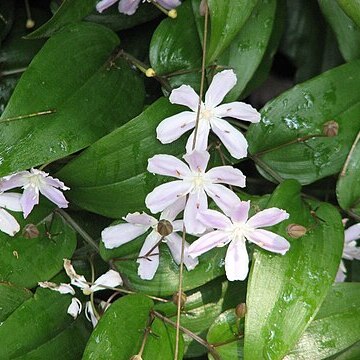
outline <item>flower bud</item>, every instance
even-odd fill
[[[207,1],[208,0],[201,0],[201,2],[199,8],[199,12],[201,16],[205,16],[206,10],[207,6],[208,8]]]
[[[148,68],[145,73],[146,76],[149,77],[155,77],[156,75],[156,73],[154,69],[152,68]]]
[[[187,298],[186,294],[183,292],[181,292],[180,299],[180,304],[181,308],[183,308],[186,302]],[[180,294],[177,292],[173,294],[172,300],[175,305],[178,305],[179,298],[178,294]]]
[[[247,308],[245,303],[241,303],[237,305],[235,309],[235,315],[239,318],[243,318],[245,315],[247,311]]]
[[[35,25],[35,21],[32,19],[27,19],[26,23],[25,27],[26,25],[26,29],[32,29]]]
[[[167,220],[163,219],[159,221],[157,227],[157,232],[163,237],[165,237],[173,232],[173,228],[172,223]]]
[[[301,237],[306,234],[307,230],[304,226],[297,224],[289,224],[286,229],[287,233],[291,238],[295,238],[296,239]]]
[[[323,129],[323,133],[328,137],[333,137],[337,135],[338,135],[339,125],[336,121],[335,121],[332,120],[325,123],[324,122]]]
[[[175,19],[177,16],[177,11],[174,9],[173,9],[168,12],[168,16],[173,19]]]
[[[40,233],[36,225],[32,224],[27,224],[23,229],[23,237],[26,237],[24,238],[29,239],[38,238]]]

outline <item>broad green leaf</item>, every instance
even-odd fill
[[[289,360],[301,359],[306,360],[321,360],[338,353],[352,345],[360,340],[360,325],[359,321],[360,315],[360,284],[356,283],[340,283],[334,285],[328,294],[315,318],[308,327],[294,348],[284,359]]]
[[[284,179],[293,178],[304,184],[308,184],[339,171],[343,165],[351,145],[360,127],[360,94],[357,90],[360,77],[360,61],[354,62],[338,67],[304,83],[296,86],[265,105],[261,112],[263,117],[260,123],[251,125],[247,134],[250,153],[261,160],[271,171],[276,173]],[[330,137],[323,136],[324,126],[328,121],[336,121],[339,126],[338,136]],[[267,179],[272,179],[271,175],[265,172],[264,167],[261,172]]]
[[[218,316],[213,323],[209,329],[207,337],[207,341],[214,346],[216,350],[221,357],[222,360],[238,360],[243,359],[243,339],[240,334],[242,330],[240,328],[240,319],[236,317],[235,313],[235,309],[229,309]],[[209,360],[214,358],[209,354]]]
[[[27,115],[50,110],[56,112],[46,115],[40,115],[0,124],[0,149],[2,165],[0,172],[3,175],[40,164],[53,161],[84,148],[125,122],[141,111],[144,97],[143,85],[124,61],[114,59],[111,53],[118,44],[118,38],[113,32],[101,26],[93,24],[80,24],[64,29],[49,39],[33,60],[19,82],[2,116],[3,119]]]
[[[0,322],[4,322],[9,315],[25,301],[31,297],[32,297],[32,293],[28,290],[17,286],[13,284],[3,282],[5,283],[0,283]]]
[[[358,360],[360,357],[360,342],[358,342],[352,346],[344,351],[340,354],[329,358],[329,360]]]
[[[208,0],[210,20],[210,30],[209,45],[207,53],[207,63],[210,64],[215,61],[218,57],[230,44],[249,17],[258,0],[251,0],[237,1],[225,0],[221,1],[213,0]]]
[[[73,230],[67,225],[63,221],[59,216],[55,215],[53,219],[37,226],[40,232],[39,238],[28,239],[19,234],[15,238],[11,238],[4,233],[0,233],[0,277],[1,281],[9,281],[17,285],[30,288],[35,286],[40,281],[46,281],[50,279],[62,269],[63,265],[63,258],[71,258],[76,246],[76,236]],[[22,224],[27,224],[24,220]]]
[[[259,249],[254,252],[252,265],[250,273],[246,303],[248,310],[245,321],[245,339],[244,348],[245,358],[253,360],[262,359],[282,359],[293,347],[316,314],[334,280],[342,254],[343,240],[343,227],[340,215],[335,208],[326,203],[320,203],[316,210],[316,220],[310,213],[311,209],[302,202],[300,196],[300,185],[295,181],[284,181],[275,191],[269,201],[267,207],[276,207],[284,209],[290,214],[290,218],[273,228],[273,231],[288,238],[291,244],[290,250],[283,256],[267,252]],[[302,238],[292,239],[286,234],[286,228],[291,222],[305,226],[309,230]]]
[[[318,0],[322,11],[335,33],[338,43],[341,52],[345,60],[349,61],[360,58],[360,28],[343,12],[342,8],[338,5],[336,1],[330,0]]]
[[[350,0],[352,1],[346,0],[336,0],[346,14],[356,23],[359,28],[360,26],[360,0]]]
[[[162,98],[150,106],[140,115],[97,142],[86,150],[78,157],[61,170],[58,175],[65,183],[73,189],[67,193],[70,200],[83,208],[108,217],[119,218],[130,212],[145,210],[144,198],[155,186],[159,185],[159,178],[147,172],[147,160],[154,155],[164,153],[178,155],[184,153],[184,141],[179,141],[169,145],[162,145],[156,138],[156,126],[165,118],[179,112],[180,107],[172,104],[166,99]]]

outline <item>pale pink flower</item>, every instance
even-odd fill
[[[240,200],[235,193],[219,183],[228,184],[241,187],[245,187],[245,177],[241,171],[230,166],[223,166],[215,167],[206,172],[206,168],[210,157],[209,153],[205,151],[195,151],[191,153],[183,156],[188,165],[175,157],[170,155],[156,155],[148,160],[148,166],[147,170],[152,173],[174,177],[180,180],[173,181],[163,184],[155,188],[152,192],[148,194],[145,200],[146,205],[152,213],[157,213],[176,202],[180,198],[188,197],[185,207],[184,214],[184,219],[186,231],[191,234],[201,234],[207,229],[203,224],[195,219],[199,211],[207,209],[208,205],[207,200],[207,195],[212,198],[217,205],[223,210],[229,206],[231,207]]]
[[[250,207],[250,201],[239,201],[237,206],[234,207],[230,213],[230,219],[219,212],[212,210],[201,211],[196,218],[207,227],[211,227],[217,229],[204,235],[189,246],[189,256],[198,256],[216,247],[221,247],[230,243],[225,258],[225,269],[227,278],[231,281],[238,280],[244,280],[248,273],[248,267],[249,259],[246,247],[246,240],[254,243],[266,250],[284,255],[289,250],[290,244],[286,239],[270,231],[258,228],[271,226],[288,219],[289,215],[286,211],[276,208],[270,208],[259,212],[248,220],[248,215]]]
[[[141,279],[149,280],[153,279],[159,265],[159,244],[162,240],[169,248],[175,263],[180,264],[181,254],[182,238],[177,233],[183,231],[183,220],[174,220],[184,207],[185,198],[181,198],[161,213],[159,220],[145,213],[135,213],[129,214],[123,219],[128,223],[118,224],[104,229],[102,233],[102,239],[106,248],[111,249],[122,245],[133,240],[151,229],[151,231],[146,238],[140,252],[136,263],[139,263],[138,274]],[[195,268],[199,261],[186,255],[189,244],[185,241],[184,258],[184,264],[189,271]],[[159,233],[164,223],[169,228],[170,233],[165,236]]]
[[[260,114],[251,106],[242,102],[235,102],[219,105],[222,101],[227,93],[235,86],[237,79],[233,70],[225,70],[216,74],[213,79],[205,96],[205,102],[201,104],[200,115],[195,150],[206,150],[208,145],[208,137],[210,129],[216,134],[232,156],[239,159],[247,156],[247,149],[248,145],[246,140],[242,133],[222,118],[226,117],[230,117],[256,123],[260,121]],[[182,134],[195,127],[198,104],[199,98],[193,88],[187,85],[183,85],[172,91],[169,99],[171,103],[188,106],[193,111],[185,111],[165,119],[157,126],[157,138],[164,144],[170,143],[179,138]],[[186,150],[188,153],[192,151],[194,134],[194,130],[187,141]]]
[[[118,6],[119,12],[128,15],[133,15],[136,11],[141,1],[142,0],[120,0]],[[182,3],[178,0],[153,0],[165,9],[170,10],[177,7]],[[108,8],[117,2],[119,0],[103,0],[98,2],[96,6],[97,11],[101,13]],[[142,1],[145,2],[145,0]]]
[[[360,223],[348,227],[350,228],[345,230],[344,235],[344,246],[343,251],[342,258],[348,260],[360,260],[360,247],[357,247],[357,240],[360,239]],[[343,260],[341,260],[339,268],[336,277],[335,282],[342,282],[345,280],[347,271]]]
[[[0,193],[0,231],[1,231],[11,236],[13,236],[20,230],[20,226],[17,221],[7,210],[21,212],[22,208],[20,202],[21,195],[16,193]]]
[[[46,173],[37,169],[32,169],[29,171],[22,171],[0,179],[0,192],[19,187],[20,187],[24,190],[20,200],[25,219],[29,215],[35,205],[39,204],[39,192],[46,197],[60,208],[65,208],[68,206],[68,202],[60,190],[69,190],[69,188],[64,185],[64,183],[57,179],[50,176]]]

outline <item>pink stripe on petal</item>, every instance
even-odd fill
[[[192,110],[194,112],[196,112],[198,107],[199,97],[199,96],[191,86],[187,85],[182,85],[178,88],[173,90],[170,95],[169,99],[172,104],[176,104],[186,106]],[[196,118],[196,114],[194,114],[195,116]]]
[[[211,179],[213,183],[223,183],[241,187],[245,187],[245,184],[246,178],[240,170],[235,168],[231,166],[218,166],[220,167],[216,167],[209,170],[206,175]]]
[[[249,259],[245,243],[245,241],[232,241],[228,247],[225,259],[225,269],[227,278],[229,281],[233,281],[240,280],[240,281],[245,280],[248,274],[248,269]]]
[[[353,225],[346,229],[344,234],[346,243],[350,242],[354,240],[360,239],[360,223]]]
[[[17,211],[21,212],[22,210],[21,204],[20,201],[22,195],[18,193],[14,193],[8,192],[10,193],[1,193],[0,196],[0,207],[6,209],[12,210],[13,211]]]
[[[169,176],[181,179],[191,174],[189,169],[187,165],[176,157],[171,155],[162,154],[160,155],[156,155],[149,159],[148,160],[148,165],[147,170],[152,173],[158,174],[160,175]]]
[[[208,162],[210,158],[210,154],[206,151],[198,151],[196,150],[192,152],[187,154],[183,156],[186,162],[189,164],[191,171],[196,172],[205,172]]]
[[[39,194],[35,188],[30,186],[25,189],[24,190],[20,200],[21,205],[23,210],[24,218],[25,218],[29,215],[33,208],[33,207],[39,203]]]
[[[285,211],[281,209],[273,207],[274,208],[269,208],[259,212],[253,216],[247,221],[247,225],[253,228],[256,228],[272,226],[281,222],[289,218],[289,214]]]
[[[14,236],[20,229],[20,227],[18,223],[14,217],[5,210],[4,209],[0,209],[0,231],[1,231],[11,236]]]
[[[226,117],[230,117],[251,122],[253,123],[257,123],[260,121],[261,117],[260,113],[254,108],[250,105],[242,102],[233,102],[231,103],[223,104],[218,106],[215,110],[216,116],[221,118]]]
[[[159,246],[155,247],[149,254],[149,251],[160,241],[160,236],[154,231],[152,231],[145,240],[138,257],[149,256],[146,258],[141,258],[137,259],[137,263],[139,263],[138,271],[138,275],[139,275],[141,279],[148,280],[152,280],[156,272],[159,265]]]
[[[238,159],[243,158],[247,156],[247,152],[248,144],[243,134],[234,127],[224,120],[219,118],[213,118],[211,121],[211,126],[212,130],[219,138],[225,147],[234,158]]]
[[[235,85],[237,81],[236,75],[233,70],[223,70],[215,75],[206,93],[205,98],[205,104],[207,108],[212,108],[218,106],[222,101],[226,95]]]
[[[51,186],[47,186],[42,184],[41,185],[39,189],[41,194],[43,195],[60,208],[67,208],[68,206],[68,202],[65,197],[61,191]]]
[[[210,131],[210,125],[208,121],[202,121],[202,119],[199,123],[196,139],[195,145],[195,149],[194,146],[193,147],[194,143],[195,130],[193,131],[187,141],[186,146],[186,152],[190,154],[193,150],[202,151],[206,151],[208,146],[208,139]]]
[[[129,223],[137,225],[142,225],[148,228],[157,224],[157,220],[153,217],[143,212],[142,213],[136,212],[135,213],[131,213],[127,214],[125,218],[123,219]]]
[[[206,252],[216,247],[225,245],[229,240],[228,235],[225,231],[217,230],[206,234],[202,236],[197,240],[190,245],[188,251],[189,256],[194,258],[201,255]]]
[[[261,229],[257,229],[248,234],[247,235],[247,239],[262,248],[266,250],[284,255],[288,251],[290,247],[290,243],[286,239],[279,235],[269,231]]]
[[[197,216],[197,218],[202,224],[208,228],[213,228],[223,230],[224,230],[233,226],[230,220],[224,215],[217,211],[213,210],[204,210],[206,211],[201,211]]]
[[[186,232],[194,235],[197,234],[203,234],[206,228],[198,219],[197,221],[197,216],[200,211],[207,209],[208,204],[207,203],[207,199],[206,195],[204,191],[199,192],[190,194],[184,211],[184,221]]]
[[[98,2],[96,6],[96,10],[100,13],[101,13],[108,8],[117,2],[119,0],[103,0],[99,2]]]
[[[133,15],[136,11],[138,7],[141,0],[120,0],[118,8],[120,13],[123,13],[127,15]]]
[[[244,223],[247,221],[250,208],[250,201],[239,201],[237,205],[233,208],[233,210],[231,214],[231,218],[233,221],[234,222],[240,223]]]
[[[232,191],[223,185],[219,184],[213,184],[209,185],[206,185],[205,190],[206,192],[226,215],[230,216],[232,212],[234,207],[239,203],[239,199],[237,195]]]
[[[157,138],[161,143],[166,144],[170,143],[181,137],[184,133],[195,127],[196,115],[194,112],[185,111],[167,118],[160,122],[156,129]]]

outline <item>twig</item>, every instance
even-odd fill
[[[56,112],[56,110],[45,110],[47,111],[42,111],[34,113],[23,115],[1,119],[0,118],[0,123],[10,122],[12,121],[25,119],[30,118],[37,116],[52,114]]]

